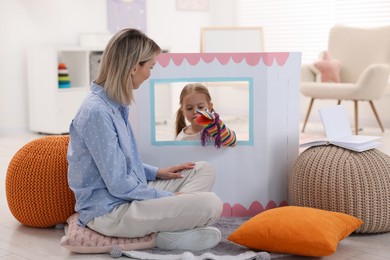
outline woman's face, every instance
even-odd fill
[[[152,69],[156,62],[156,55],[155,57],[151,59],[142,65],[138,64],[136,66],[133,70],[132,73],[132,79],[133,89],[138,89],[143,82],[150,77],[151,73],[151,69]]]
[[[197,110],[201,111],[205,111],[207,109],[212,112],[212,104],[208,102],[206,95],[202,93],[198,93],[194,92],[187,95],[183,98],[182,105],[182,111],[186,119],[192,124],[196,124],[195,120],[198,115]]]

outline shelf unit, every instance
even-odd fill
[[[93,49],[81,47],[59,48],[41,46],[32,48],[28,51],[27,58],[28,86],[29,116],[29,129],[34,132],[49,134],[65,134],[69,132],[69,126],[79,107],[89,91],[90,82],[96,76],[99,58],[104,50],[96,48]],[[58,88],[58,63],[65,63],[67,67],[71,82],[71,88]]]

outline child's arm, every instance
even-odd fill
[[[221,145],[226,146],[230,146],[232,147],[236,145],[236,135],[234,131],[226,127],[226,125],[219,119],[219,115],[215,112],[201,111],[197,111],[199,115],[196,119],[196,122],[200,125],[204,127],[201,134],[201,142],[204,147],[210,140],[210,135],[215,141],[214,143],[217,148],[221,148]]]

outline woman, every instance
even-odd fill
[[[133,100],[133,90],[137,89],[150,76],[150,72],[156,61],[156,56],[162,51],[158,45],[140,31],[133,29],[123,29],[114,35],[104,50],[97,79],[91,83],[91,92],[81,106],[70,126],[70,141],[68,151],[68,179],[70,187],[75,194],[76,202],[75,210],[79,213],[78,225],[88,227],[107,236],[124,237],[141,237],[151,233],[157,233],[156,246],[165,249],[205,250],[218,244],[221,238],[220,230],[208,226],[219,217],[222,211],[222,201],[211,190],[215,177],[214,169],[206,162],[189,162],[164,168],[159,168],[143,163],[137,148],[135,137],[129,119],[129,107]]]

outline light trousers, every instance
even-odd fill
[[[219,218],[222,212],[223,203],[220,198],[210,191],[215,181],[215,172],[211,165],[204,161],[196,162],[195,168],[182,171],[183,178],[166,180],[160,180],[150,181],[148,185],[157,189],[173,192],[183,192],[183,194],[162,198],[139,201],[134,201],[122,204],[109,213],[95,218],[86,225],[92,229],[107,236],[122,237],[130,238],[141,237],[153,233],[168,231],[176,231],[192,229],[209,225]]]

